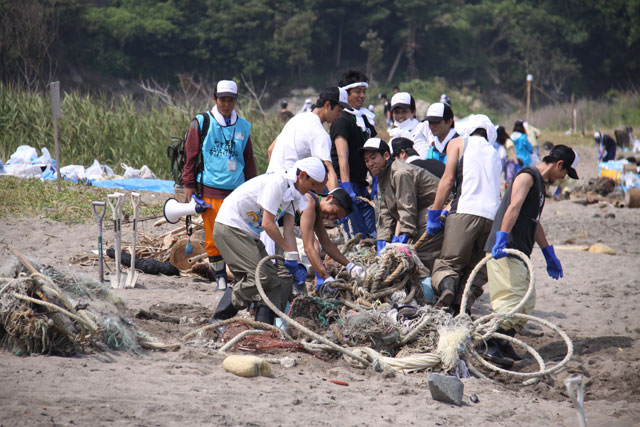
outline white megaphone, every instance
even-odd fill
[[[200,200],[199,201],[194,195],[189,203],[183,203],[179,202],[174,198],[167,199],[164,205],[163,211],[165,219],[170,223],[173,224],[177,223],[182,216],[198,214],[203,212],[208,208],[212,206]]]

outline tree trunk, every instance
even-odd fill
[[[406,54],[408,62],[407,71],[407,77],[409,81],[416,79],[418,76],[417,68],[414,55],[416,48],[416,42],[415,40],[417,23],[415,18],[412,18],[409,23],[409,30],[407,35],[407,39]]]
[[[341,16],[340,21],[339,28],[337,45],[336,50],[336,67],[339,67],[341,63],[341,55],[343,38],[344,20],[344,16]]]
[[[400,61],[405,49],[401,48],[398,52],[394,61],[392,67],[386,81],[387,86],[391,82],[393,78]]]

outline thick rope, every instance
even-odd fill
[[[312,338],[322,342],[333,349],[361,362],[364,366],[368,366],[371,363],[366,359],[348,350],[318,334],[310,330],[288,316],[272,303],[265,293],[261,283],[260,274],[262,266],[267,262],[278,259],[283,260],[283,257],[278,255],[272,255],[263,258],[257,265],[255,278],[256,282],[256,287],[264,303],[277,315],[287,322],[295,327],[299,330]]]

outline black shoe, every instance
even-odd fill
[[[524,356],[519,355],[513,348],[510,342],[502,339],[497,339],[498,346],[503,355],[516,361],[524,360]],[[516,331],[512,329],[506,331],[499,328],[497,332],[514,338]]]
[[[273,311],[269,307],[265,305],[257,306],[255,317],[256,321],[272,325],[275,319],[275,315]]]
[[[491,338],[486,341],[486,346],[485,351],[481,353],[482,357],[488,361],[497,365],[505,369],[509,369],[513,366],[514,362],[511,358],[507,357],[500,351],[497,340],[493,338]]]
[[[220,300],[215,312],[209,323],[213,324],[219,321],[229,319],[233,317],[237,314],[238,310],[232,303],[232,298],[233,288],[227,288],[224,293]]]
[[[450,307],[453,303],[455,299],[455,281],[451,276],[447,276],[438,283],[440,284],[437,285],[440,296],[435,305],[436,308],[443,307]]]

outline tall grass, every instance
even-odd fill
[[[610,91],[608,95],[602,99],[580,99],[575,102],[574,106],[577,118],[577,131],[581,131],[584,123],[585,134],[592,135],[594,131],[599,130],[609,133],[613,136],[613,130],[618,127],[625,126],[632,126],[636,131],[636,135],[640,127],[640,92],[635,91],[622,93],[617,91]],[[545,105],[540,108],[532,107],[529,121],[537,127],[557,131],[565,131],[571,129],[571,103]],[[524,118],[524,112],[506,115],[500,119],[506,128],[510,130],[515,120]]]
[[[169,160],[167,156],[167,147],[172,136],[182,137],[193,115],[210,107],[212,101],[202,100],[200,108],[190,105],[175,107],[162,105],[150,99],[138,101],[129,95],[113,98],[106,95],[90,95],[72,91],[63,93],[61,101],[62,116],[58,121],[62,165],[77,164],[89,166],[96,158],[100,163],[110,165],[118,174],[124,171],[118,167],[122,162],[137,169],[146,164],[159,178],[171,179]],[[39,149],[46,147],[53,155],[54,151],[53,124],[48,93],[37,93],[24,91],[0,83],[0,157],[5,163],[19,145],[30,145]],[[248,119],[253,122],[251,136],[259,172],[264,172],[267,166],[266,155],[267,148],[279,132],[282,125],[275,116],[264,116],[248,111]],[[182,111],[193,111],[189,115]]]

